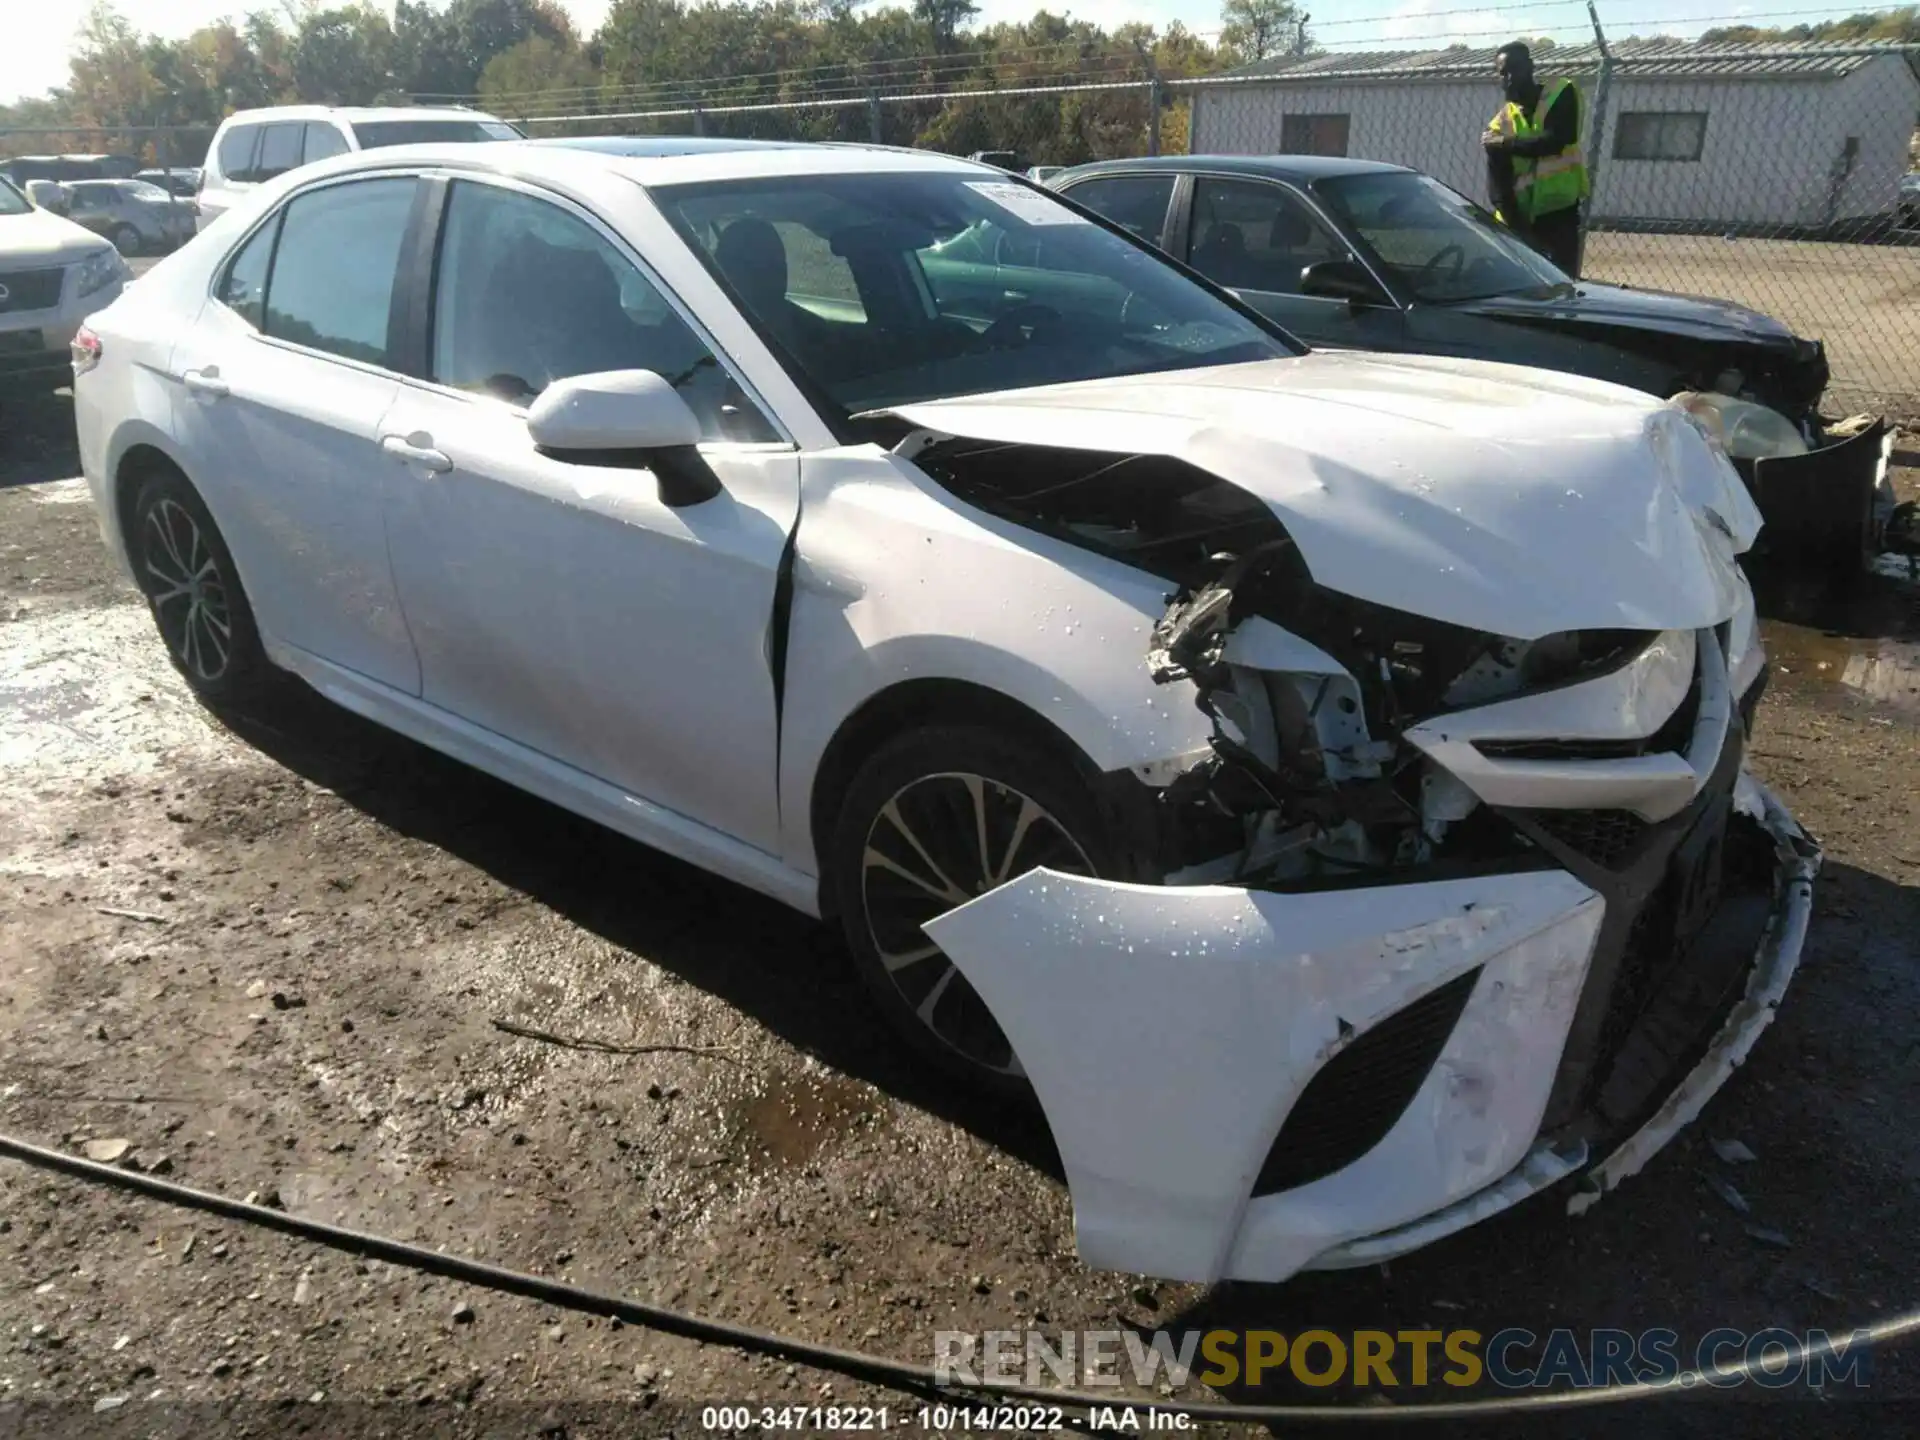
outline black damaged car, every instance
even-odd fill
[[[1576,373],[1678,400],[1719,435],[1767,519],[1761,550],[1783,560],[1852,568],[1911,527],[1911,516],[1894,516],[1887,476],[1892,430],[1879,419],[1841,425],[1819,412],[1830,374],[1822,342],[1800,337],[1771,317],[1729,302],[1571,279],[1475,204],[1430,176],[1401,167],[1341,158],[1289,155],[1164,157],[1083,165],[1051,179],[1050,186],[1158,246],[1314,345],[1469,357]],[[1003,268],[1018,269],[1019,255],[994,257]]]

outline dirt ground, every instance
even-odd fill
[[[1804,968],[1746,1066],[1682,1140],[1577,1223],[1551,1195],[1388,1267],[1204,1291],[1086,1270],[1074,1256],[1069,1203],[1045,1129],[1026,1116],[963,1100],[907,1063],[866,1012],[832,934],[776,906],[604,832],[307,696],[225,723],[198,708],[167,666],[142,607],[105,559],[71,446],[70,415],[60,402],[10,413],[0,434],[0,1131],[54,1147],[125,1140],[128,1162],[195,1186],[710,1315],[928,1363],[934,1330],[1015,1327],[1505,1328],[1852,1329],[1920,1302],[1920,1079],[1914,1025],[1920,1001],[1920,587],[1882,576],[1843,606],[1784,589],[1769,599],[1779,672],[1761,715],[1755,762],[1828,849]],[[701,1404],[903,1400],[840,1378],[541,1308],[0,1162],[0,1435],[136,1434],[195,1434],[594,1436],[701,1433]],[[1552,1434],[1892,1433],[1920,1412],[1920,1351],[1876,1355],[1865,1397],[1791,1391],[1543,1422]],[[700,1053],[604,1054],[501,1033],[496,1019],[620,1045],[677,1044]],[[1289,1387],[1267,1398],[1338,1403],[1370,1398]],[[1741,1140],[1758,1163],[1723,1164],[1708,1140]]]
[[[1592,279],[1690,294],[1726,297],[1779,319],[1801,334],[1824,339],[1834,380],[1828,394],[1832,407],[1886,413],[1920,423],[1920,250],[1912,244],[1862,244],[1708,236],[1602,232],[1589,236],[1582,271]]]

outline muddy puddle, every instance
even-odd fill
[[[1876,574],[1854,595],[1844,598],[1812,594],[1769,606],[1763,597],[1763,608],[1777,617],[1762,620],[1762,632],[1778,685],[1799,695],[1843,704],[1864,702],[1883,709],[1887,715],[1920,724],[1920,584],[1908,578],[1906,560],[1899,561],[1900,574]]]
[[[806,1164],[835,1137],[872,1123],[879,1113],[876,1094],[868,1087],[836,1075],[804,1072],[777,1076],[767,1089],[735,1101],[729,1112],[737,1150],[745,1160],[775,1168],[793,1168]]]

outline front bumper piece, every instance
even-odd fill
[[[1820,853],[1782,806],[1742,768],[1744,736],[1727,667],[1712,631],[1650,647],[1644,664],[1578,687],[1462,713],[1407,738],[1460,770],[1476,792],[1534,842],[1526,860],[1463,877],[1284,891],[1234,886],[1149,886],[1034,871],[924,926],[993,1010],[1021,1059],[1049,1121],[1070,1184],[1080,1254],[1090,1265],[1181,1280],[1281,1280],[1301,1270],[1372,1263],[1429,1244],[1577,1174],[1575,1214],[1639,1168],[1702,1109],[1765,1027],[1799,960]],[[1636,759],[1490,760],[1473,745],[1569,718],[1532,711],[1618,692],[1610,726],[1644,735],[1663,724],[1693,675],[1690,723],[1674,754]]]
[[[1884,420],[1877,420],[1861,432],[1798,456],[1733,461],[1764,519],[1759,548],[1768,561],[1843,572],[1856,570],[1883,546],[1885,530],[1895,499],[1888,477],[1895,430]]]

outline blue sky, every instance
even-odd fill
[[[1549,34],[1564,40],[1589,37],[1584,0],[1485,0],[1303,0],[1319,42],[1330,49],[1385,45],[1416,46],[1456,39],[1489,45],[1516,34]],[[63,83],[69,47],[91,0],[0,0],[7,11],[4,49],[0,49],[0,104]],[[1808,0],[1598,0],[1608,35],[1657,32],[1694,35],[1713,24],[1741,23],[1749,15],[1756,23],[1780,25],[1853,13],[1873,4],[1816,6]],[[1136,19],[1163,25],[1177,19],[1195,31],[1211,32],[1219,27],[1219,0],[1057,0],[1048,7],[1113,24]],[[120,0],[120,12],[142,29],[171,37],[183,35],[212,20],[258,8],[282,8],[272,0]],[[981,0],[984,21],[1023,19],[1041,7],[1032,0]],[[593,29],[605,14],[610,0],[561,0],[584,32]]]

